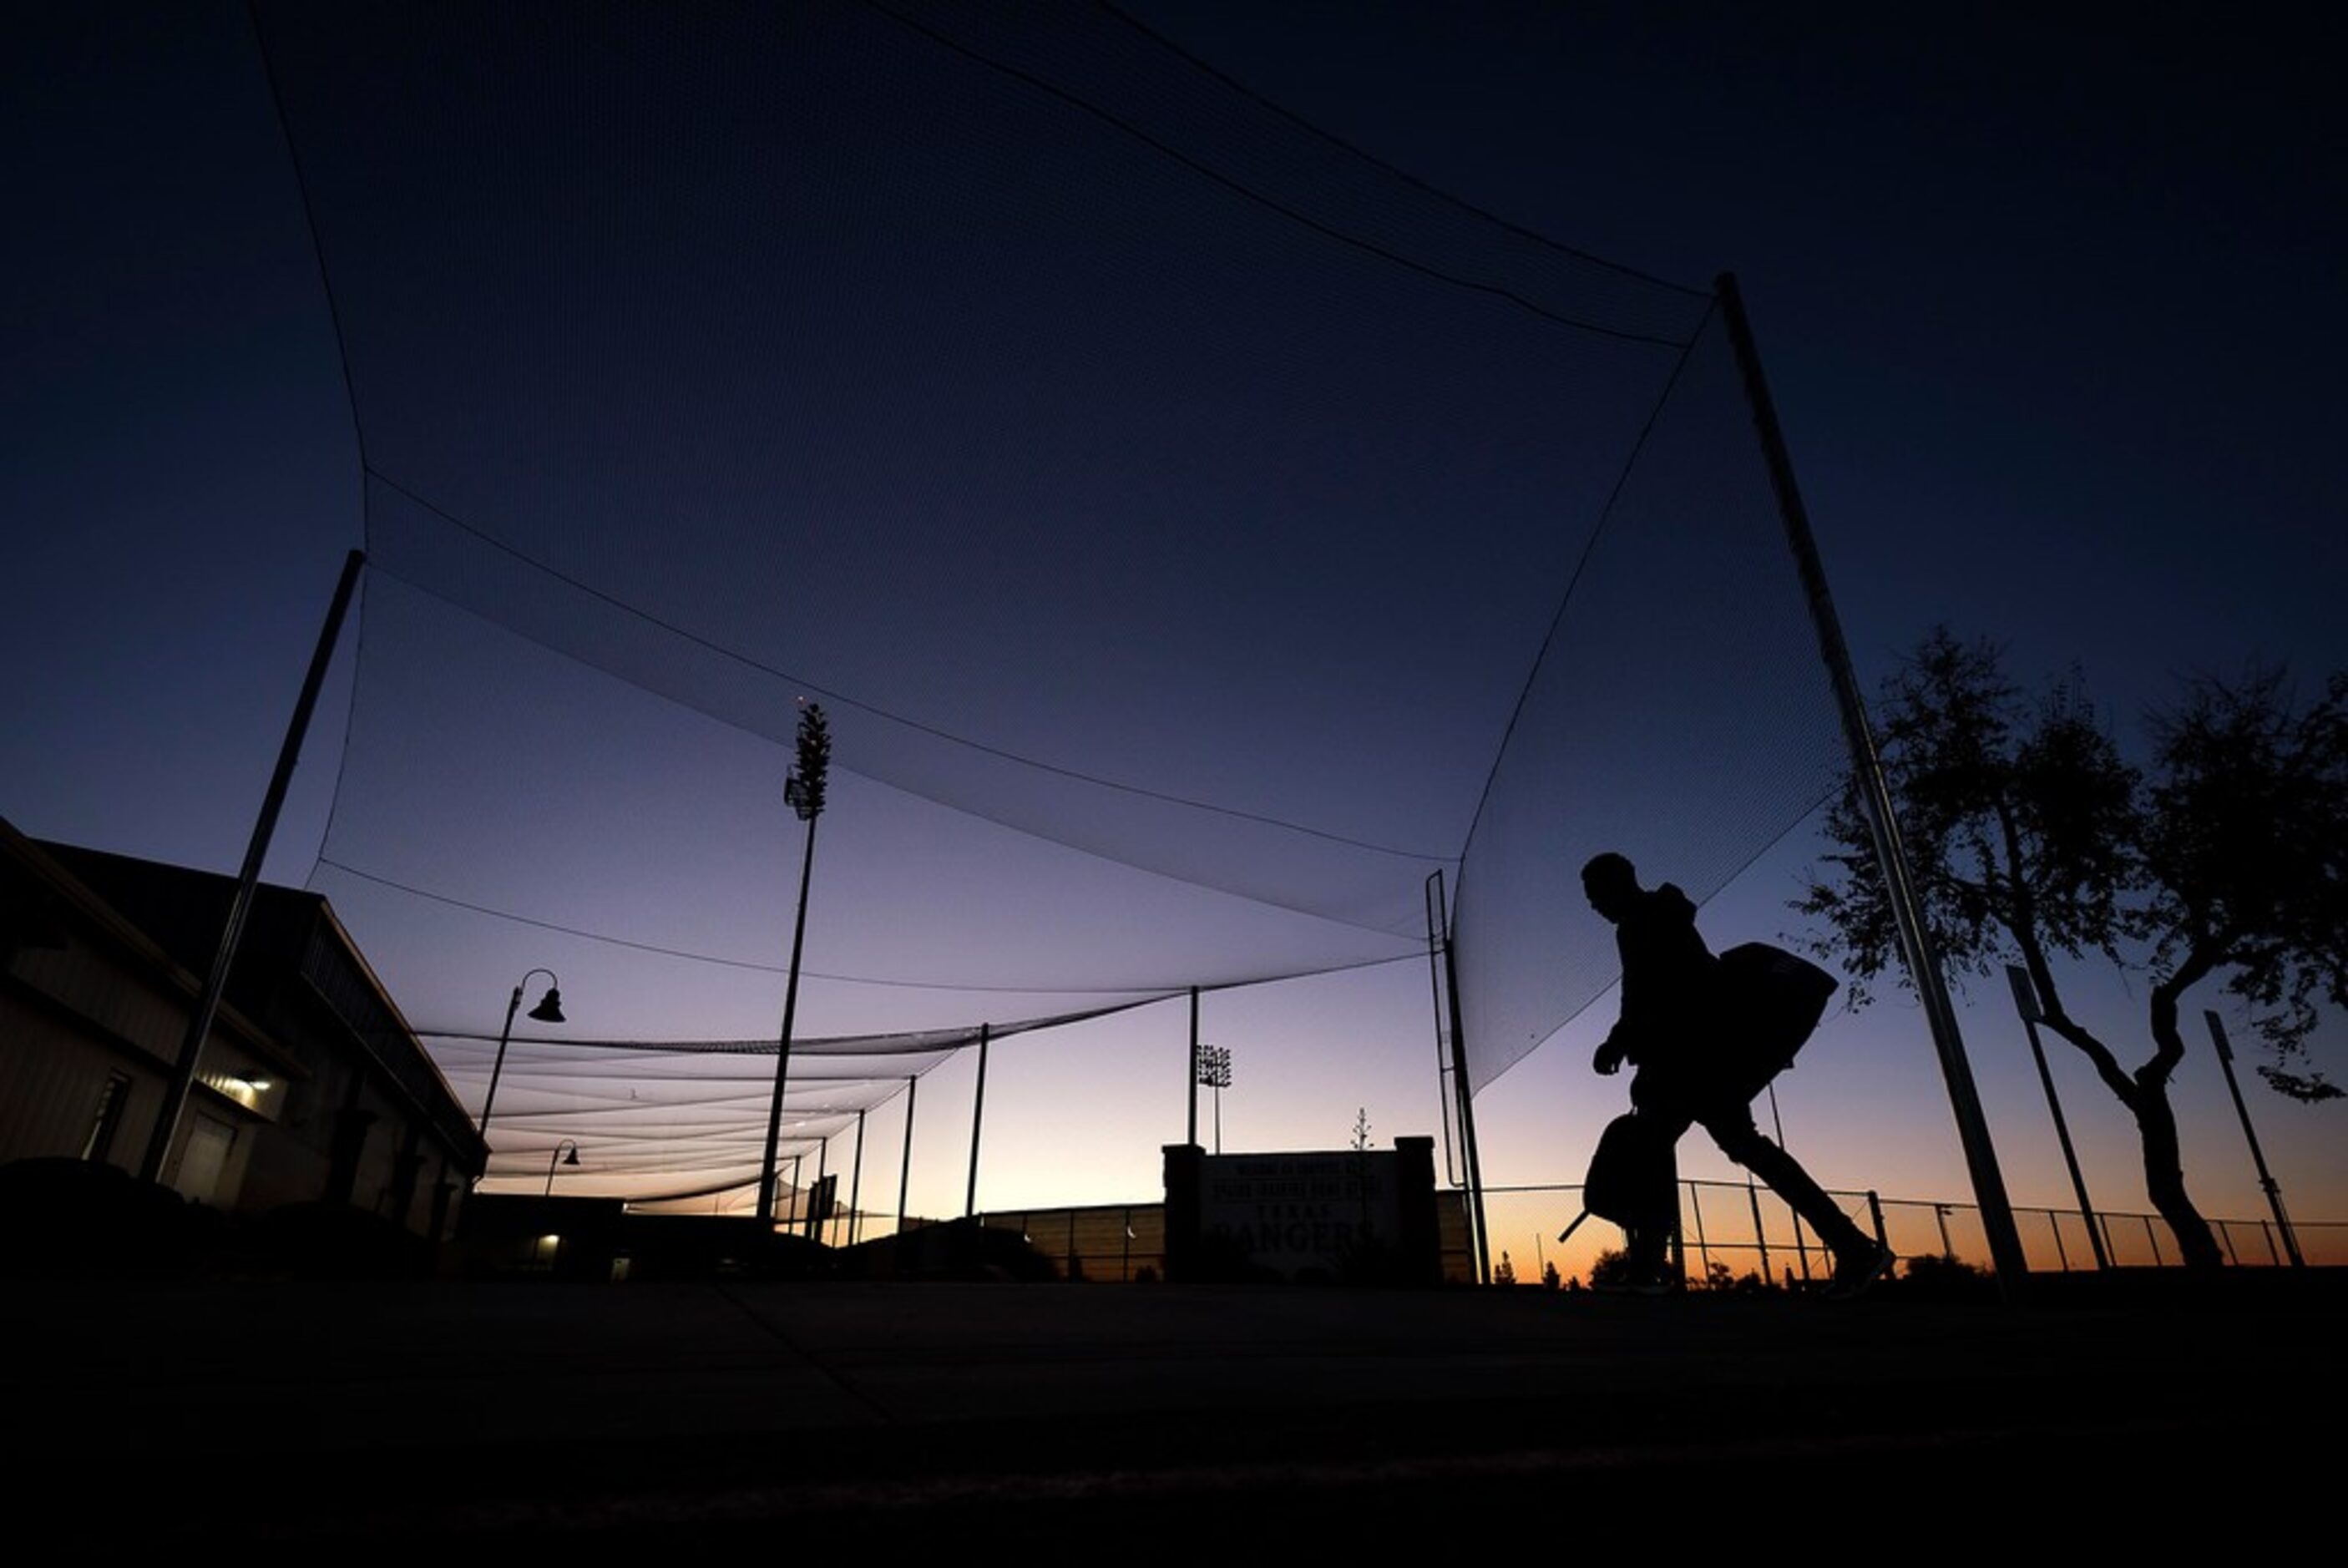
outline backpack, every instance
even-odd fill
[[[1594,1150],[1584,1181],[1582,1196],[1584,1215],[1596,1215],[1629,1229],[1673,1227],[1680,1220],[1673,1144],[1658,1136],[1655,1119],[1632,1112],[1615,1117],[1604,1129]]]

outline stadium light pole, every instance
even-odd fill
[[[1214,1092],[1215,1153],[1220,1156],[1220,1092],[1232,1084],[1231,1052],[1226,1047],[1202,1044],[1198,1047],[1199,1062],[1198,1080],[1200,1085],[1212,1088]]]
[[[803,948],[817,820],[825,804],[830,747],[827,720],[819,705],[808,705],[801,710],[797,738],[797,766],[786,780],[786,801],[807,826],[794,934],[774,1084],[760,1172],[758,1219],[770,1223],[774,1218],[779,1134],[795,1023],[796,1002]]]
[[[1189,988],[1189,1040],[1188,1083],[1186,1088],[1188,1127],[1186,1142],[1192,1147],[1198,1146],[1198,1088],[1200,1079],[1200,1043],[1199,1036],[1200,1012],[1200,988],[1194,985]]]

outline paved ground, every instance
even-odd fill
[[[21,1527],[271,1542],[282,1547],[615,1542],[665,1548],[910,1540],[1149,1556],[1367,1550],[1439,1530],[1584,1543],[1631,1529],[1717,1533],[1724,1548],[1755,1530],[1818,1533],[1846,1503],[1886,1522],[1991,1538],[2010,1529],[2136,1530],[2157,1542],[2171,1516],[2268,1517],[2342,1481],[2342,1282],[2268,1275],[2184,1298],[2167,1282],[2019,1309],[1881,1295],[1850,1305],[1778,1297],[1627,1300],[1525,1291],[1384,1292],[994,1284],[9,1284],[0,1290],[13,1354],[1,1375]]]

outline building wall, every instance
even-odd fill
[[[168,1080],[166,1063],[177,1051],[187,1026],[188,1000],[125,956],[108,952],[102,931],[75,923],[61,946],[19,949],[0,970],[0,1161],[47,1157],[82,1158],[87,1151],[126,1171],[140,1168]],[[237,1207],[257,1130],[269,1124],[284,1068],[271,1066],[258,1051],[214,1030],[200,1061],[200,1075],[163,1171],[165,1183],[221,1208]],[[228,1131],[228,1150],[216,1165],[202,1153],[184,1174],[205,1190],[193,1191],[180,1181],[191,1137],[209,1144],[212,1135],[196,1132],[198,1114]],[[118,1074],[129,1081],[104,1149],[89,1150],[90,1134],[111,1078]],[[254,1080],[271,1085],[263,1092],[243,1088]],[[222,1089],[242,1091],[245,1104]]]
[[[221,1209],[264,1211],[295,1203],[347,1203],[423,1234],[443,1234],[482,1154],[479,1134],[321,898],[292,890],[263,888],[246,930],[233,984],[205,1044],[163,1174],[164,1183]],[[84,1157],[111,1077],[128,1080],[111,1137],[97,1157],[134,1175],[141,1167],[199,985],[191,969],[214,944],[232,884],[225,877],[28,841],[0,822],[0,1161]]]

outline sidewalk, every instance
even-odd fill
[[[12,1284],[4,1297],[14,1355],[0,1377],[31,1519],[111,1497],[152,1534],[314,1544],[556,1540],[585,1532],[664,1545],[860,1540],[874,1530],[947,1529],[968,1540],[1047,1545],[1081,1528],[1094,1544],[1211,1551],[1244,1522],[1249,1541],[1298,1546],[1468,1511],[1549,1527],[1619,1513],[1624,1495],[1765,1503],[1793,1519],[1827,1495],[1895,1512],[1975,1508],[1980,1490],[2124,1483],[2127,1507],[2164,1487],[2333,1481],[2335,1449],[2291,1442],[2282,1429],[2335,1418],[2343,1387],[2338,1281],[2271,1281],[2244,1300],[2052,1305],[2024,1311],[1877,1297],[1845,1305],[1773,1297],[1615,1299],[1532,1291],[1385,1292],[995,1284]]]

